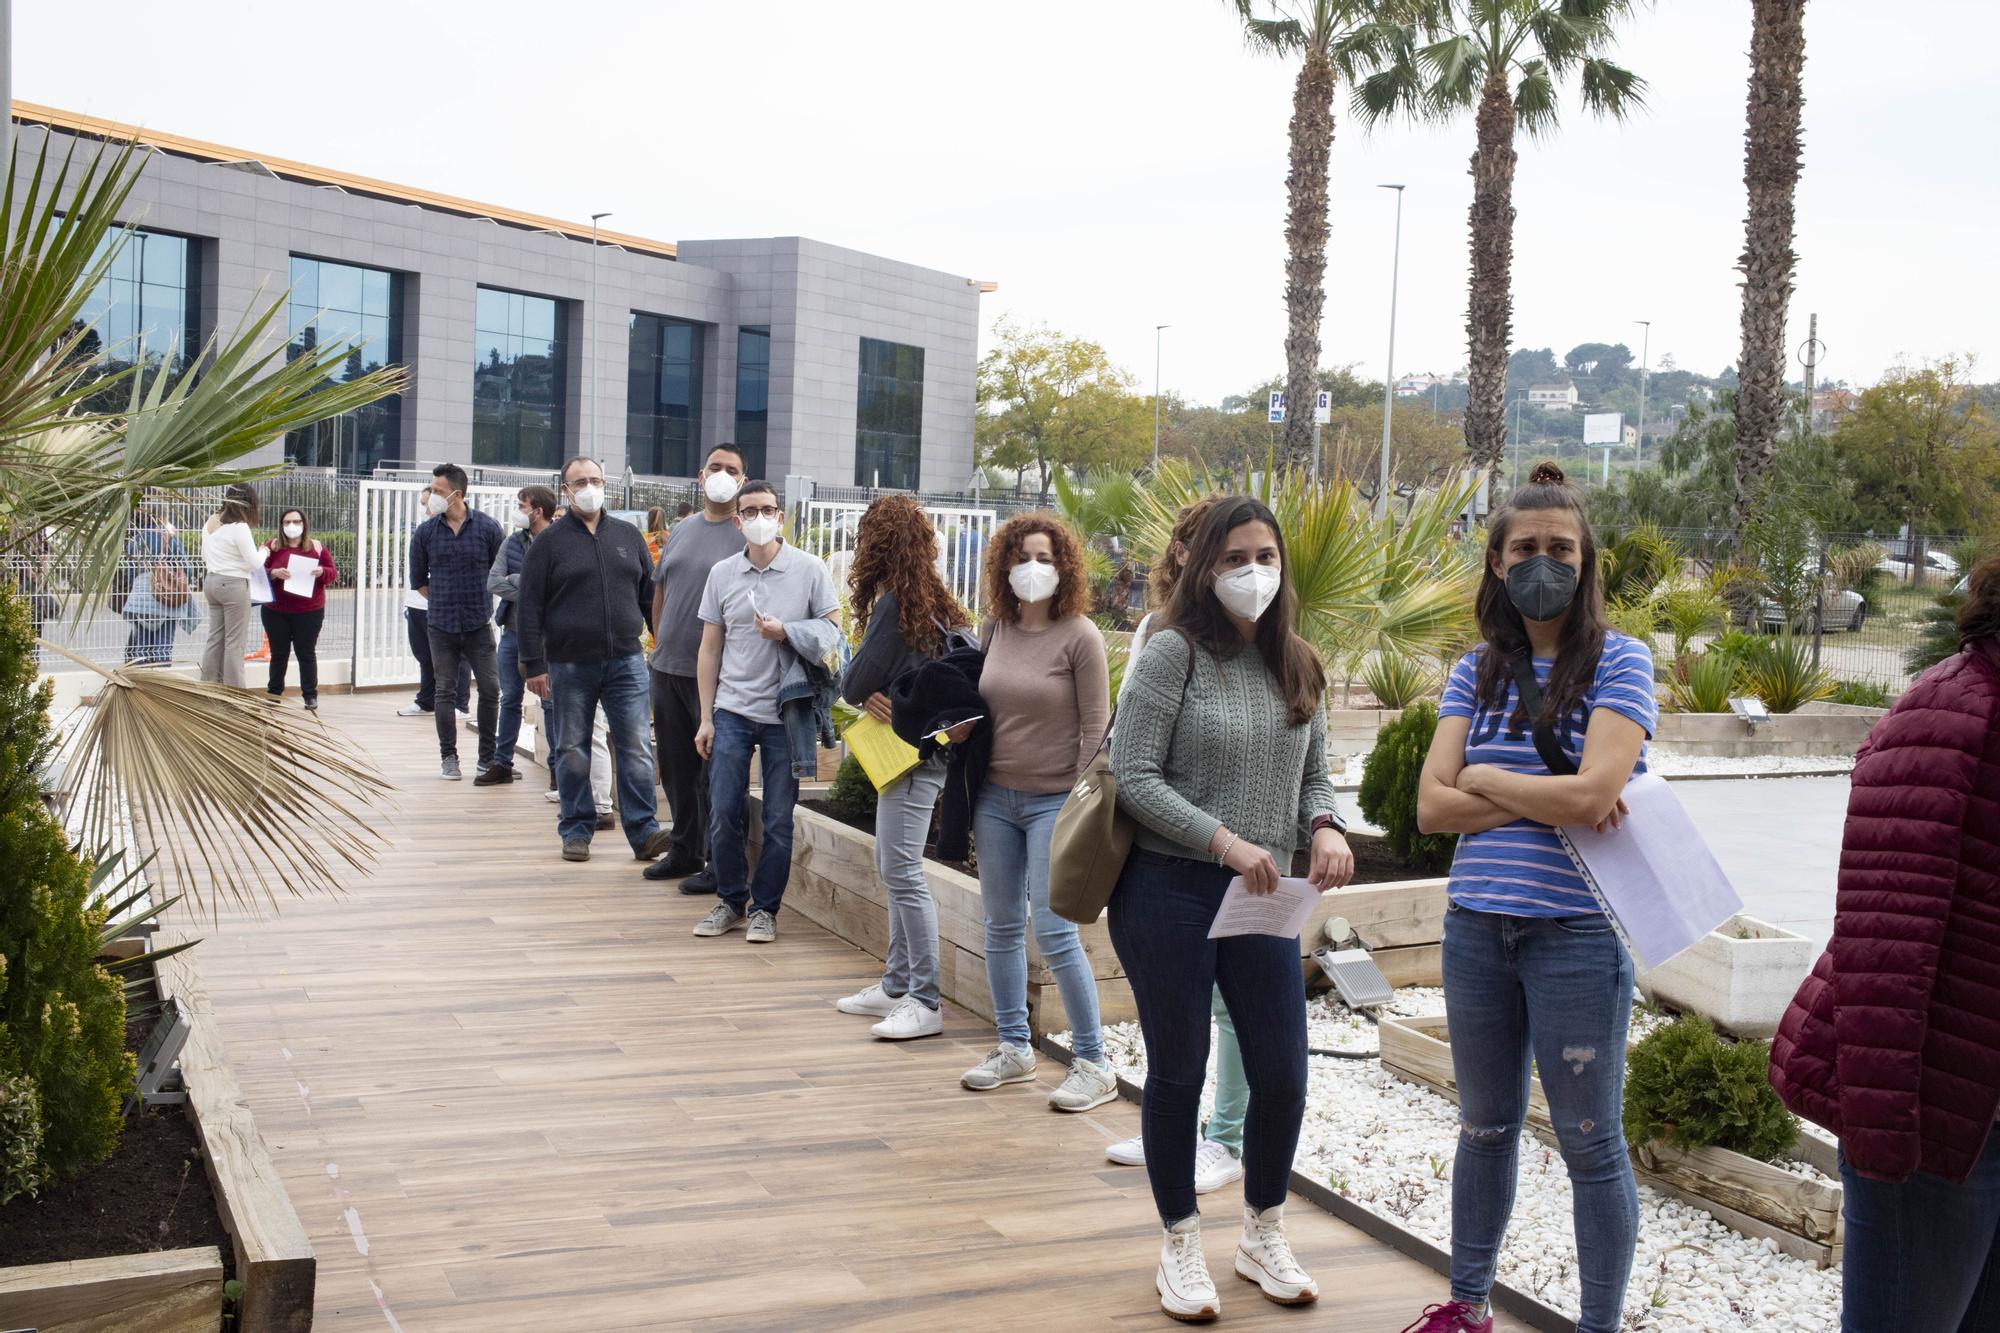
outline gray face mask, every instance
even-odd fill
[[[1516,564],[1507,571],[1506,582],[1509,598],[1517,610],[1528,620],[1546,622],[1560,618],[1571,604],[1576,591],[1578,575],[1571,566],[1547,554],[1538,554]]]

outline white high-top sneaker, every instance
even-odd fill
[[[1282,1204],[1260,1211],[1246,1204],[1243,1233],[1233,1262],[1239,1277],[1258,1284],[1266,1297],[1274,1302],[1287,1305],[1299,1305],[1316,1301],[1319,1295],[1317,1284],[1297,1263],[1284,1233]]]
[[[1208,1269],[1201,1245],[1199,1214],[1184,1219],[1164,1232],[1163,1246],[1156,1275],[1156,1285],[1163,1313],[1184,1322],[1210,1322],[1220,1317],[1220,1301]]]

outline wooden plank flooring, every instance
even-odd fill
[[[706,905],[644,882],[620,835],[598,835],[590,864],[563,863],[537,769],[508,789],[438,781],[431,722],[394,717],[402,693],[325,697],[323,719],[352,733],[403,788],[383,865],[342,900],[292,901],[275,919],[224,918],[197,951],[228,1056],[318,1254],[319,1327],[422,1330],[1165,1328],[1150,1286],[1158,1233],[1142,1172],[1105,1163],[1104,1144],[1137,1132],[1137,1109],[1117,1102],[1080,1117],[1048,1112],[1044,1098],[1061,1071],[1045,1060],[1041,1082],[972,1095],[955,1080],[991,1046],[991,1026],[949,1006],[944,1036],[908,1044],[878,1043],[831,1002],[878,976],[867,956],[801,920],[782,917],[776,946],[689,936]],[[1227,1327],[1397,1331],[1445,1291],[1441,1278],[1296,1198],[1289,1209],[1295,1245],[1325,1293],[1316,1309],[1282,1310],[1228,1274],[1241,1200],[1233,1186],[1203,1200]]]

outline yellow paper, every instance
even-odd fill
[[[878,792],[912,770],[920,762],[917,750],[901,739],[890,726],[863,712],[846,730],[844,739]]]

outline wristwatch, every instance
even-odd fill
[[[1344,836],[1347,831],[1347,825],[1337,813],[1323,813],[1313,818],[1310,828],[1311,834],[1316,834],[1321,828],[1331,828]]]

